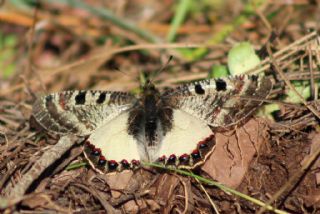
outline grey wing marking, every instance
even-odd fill
[[[134,96],[128,93],[120,92],[96,91],[64,91],[66,92],[54,93],[37,99],[33,106],[32,115],[40,126],[49,131],[60,134],[74,134],[80,136],[85,136],[89,134],[103,123],[115,117],[121,113],[130,109],[136,104],[137,100]]]
[[[168,91],[163,94],[164,98],[168,104],[174,108],[180,109],[194,116],[203,120],[212,127],[218,129],[224,129],[237,124],[245,119],[253,113],[262,102],[261,100],[266,99],[272,88],[272,84],[270,80],[264,76],[248,75],[243,75],[241,76],[229,77],[205,80],[183,85],[175,89]]]

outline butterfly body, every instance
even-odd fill
[[[206,80],[183,85],[162,93],[156,89],[152,83],[148,82],[143,89],[140,96],[136,97],[128,93],[120,92],[96,91],[70,91],[57,93],[46,96],[37,100],[33,108],[33,115],[36,120],[44,129],[60,134],[72,134],[88,137],[85,146],[84,152],[89,162],[98,172],[105,173],[137,168],[141,161],[152,162],[159,162],[181,168],[193,168],[203,163],[213,150],[215,145],[213,132],[217,130],[226,130],[246,119],[262,102],[258,99],[266,99],[272,87],[270,80],[261,76],[239,76]],[[241,99],[241,96],[249,96],[257,98],[257,100],[249,100]]]

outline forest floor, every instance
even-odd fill
[[[320,7],[318,1],[261,1],[204,1],[198,4],[188,0],[174,1],[137,0],[108,2],[97,0],[74,4],[63,0],[58,3],[44,0],[40,3],[8,1],[1,4],[0,19],[0,130],[0,212],[43,213],[53,212],[64,213],[276,213],[320,213],[320,104],[319,100],[320,68],[320,37],[319,31]],[[131,92],[138,95],[140,84],[148,74],[157,74],[151,79],[160,90],[188,82],[216,76],[217,68],[228,69],[230,48],[242,41],[250,41],[261,61],[259,65],[245,74],[263,73],[273,82],[273,89],[258,111],[244,123],[225,132],[215,132],[216,149],[202,166],[194,170],[182,172],[151,167],[144,167],[137,170],[108,174],[99,174],[88,164],[82,151],[83,139],[71,137],[65,141],[64,148],[56,148],[64,139],[33,128],[31,119],[32,106],[37,97],[53,92],[82,89],[93,89]],[[219,183],[238,192],[234,193],[224,188],[220,188]],[[219,184],[205,182],[200,179],[209,179]]]

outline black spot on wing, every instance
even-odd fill
[[[106,93],[104,92],[102,92],[99,96],[99,97],[96,101],[97,104],[101,104],[105,101],[106,97]]]
[[[82,105],[84,104],[86,100],[85,99],[86,95],[86,91],[81,91],[76,95],[75,99],[76,105]]]
[[[222,79],[217,79],[215,80],[216,86],[216,90],[219,91],[225,91],[227,86],[226,82]]]
[[[45,97],[45,105],[47,109],[49,112],[53,110],[54,112],[56,111],[56,107],[54,103],[53,102],[53,96],[51,95],[49,95]]]
[[[196,84],[195,87],[195,91],[196,93],[201,95],[206,93],[205,92],[205,91],[200,84]]]
[[[53,99],[53,96],[51,95],[49,95],[45,97],[46,103],[47,105],[47,103],[51,103]]]
[[[257,82],[258,80],[258,75],[252,75],[248,76],[251,77],[252,81]]]

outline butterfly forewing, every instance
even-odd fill
[[[175,89],[167,91],[163,95],[163,99],[169,100],[167,102],[171,104],[173,108],[182,110],[204,121],[214,129],[220,129],[224,130],[239,123],[248,117],[262,102],[269,94],[273,85],[270,80],[263,76],[250,76],[244,75],[240,76],[222,78],[205,80],[183,85]]]
[[[83,136],[90,134],[97,128],[109,120],[120,114],[121,112],[126,111],[133,107],[138,100],[132,95],[128,93],[118,92],[96,91],[64,91],[66,92],[54,93],[40,98],[34,103],[32,115],[41,127],[51,132],[62,134],[73,134]]]

